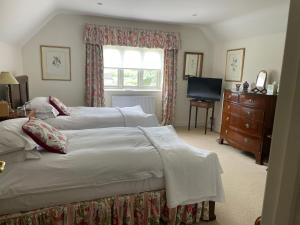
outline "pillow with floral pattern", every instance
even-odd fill
[[[49,96],[49,102],[59,113],[59,115],[64,115],[69,116],[70,114],[70,112],[67,106],[63,103],[57,98],[52,96]]]
[[[34,118],[30,118],[28,122],[25,123],[22,127],[23,131],[32,138],[35,142],[46,150],[50,152],[65,154],[66,154],[67,144],[68,144],[67,137],[62,133],[55,128],[39,119]]]

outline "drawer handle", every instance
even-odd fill
[[[255,101],[253,99],[249,99],[249,102],[252,103]]]
[[[227,108],[230,109],[230,105],[228,105]]]
[[[246,123],[245,126],[246,128],[250,128],[250,127],[249,123]]]
[[[231,98],[233,96],[230,94],[229,93],[228,98]]]
[[[225,133],[228,134],[228,130],[225,130]]]
[[[227,117],[226,119],[228,122],[229,118],[229,117]]]
[[[244,142],[247,143],[248,143],[248,138],[244,138]]]
[[[247,111],[247,115],[251,115],[251,112],[249,111]]]

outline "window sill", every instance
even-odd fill
[[[114,89],[106,88],[108,89],[104,89],[104,91],[111,92],[162,92],[162,90],[154,89]]]

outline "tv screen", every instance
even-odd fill
[[[214,78],[191,77],[190,78],[189,76],[188,81],[187,96],[191,98],[199,99],[200,100],[215,101],[219,101],[221,97],[222,79]]]

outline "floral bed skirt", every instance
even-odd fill
[[[95,200],[69,204],[41,209],[23,213],[0,216],[0,225],[156,225],[160,224],[177,225],[182,223],[187,224],[191,224],[201,221],[199,220],[209,221],[215,219],[214,210],[214,202],[203,202],[196,204],[181,206],[171,209],[166,206],[166,199],[165,190],[160,191],[146,192],[136,194],[111,197]]]

